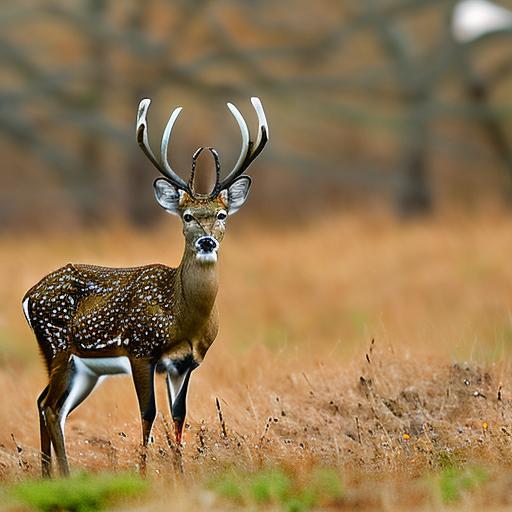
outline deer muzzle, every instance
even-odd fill
[[[217,262],[217,253],[219,246],[219,242],[212,236],[201,236],[195,243],[196,253],[197,251],[196,257],[199,261],[206,262]]]

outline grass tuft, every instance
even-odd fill
[[[11,488],[11,494],[16,501],[33,509],[48,512],[58,510],[64,510],[74,512],[90,512],[103,510],[109,505],[142,495],[147,489],[147,483],[139,477],[132,474],[99,474],[95,475],[84,473],[80,473],[70,478],[64,479],[26,481]]]
[[[264,471],[258,474],[253,475],[248,487],[253,501],[257,503],[284,503],[288,501],[290,497],[292,484],[291,479],[281,470],[274,469],[272,470]]]
[[[338,475],[332,470],[323,468],[314,470],[310,478],[306,482],[301,482],[295,477],[280,469],[268,469],[257,472],[238,474],[231,471],[225,473],[210,483],[210,488],[221,498],[246,507],[263,506],[271,506],[287,512],[301,512],[310,510],[314,507],[331,503],[343,497],[343,489]]]
[[[464,468],[450,467],[442,470],[438,476],[439,491],[443,502],[447,504],[458,502],[465,493],[472,491],[484,484],[488,479],[488,473],[484,468],[478,467],[470,467]]]

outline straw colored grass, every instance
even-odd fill
[[[220,334],[203,364],[193,375],[189,397],[189,415],[181,461],[167,439],[163,416],[168,416],[162,382],[157,383],[159,411],[148,471],[153,491],[146,498],[148,510],[167,510],[170,502],[183,510],[258,507],[283,510],[293,501],[240,504],[215,490],[230,471],[258,480],[261,471],[282,471],[294,498],[308,492],[308,480],[322,468],[331,468],[342,481],[343,494],[317,504],[338,509],[437,509],[446,506],[477,510],[484,505],[496,509],[509,505],[508,489],[512,476],[512,386],[508,358],[511,346],[512,220],[500,215],[473,219],[445,219],[401,226],[387,219],[333,216],[292,227],[245,225],[240,215],[223,243],[221,259]],[[47,272],[71,260],[125,267],[155,261],[178,264],[182,241],[176,224],[140,234],[119,226],[94,233],[6,238],[1,241],[0,290],[0,476],[5,483],[38,477],[38,433],[35,398],[46,382],[34,340],[22,317],[20,299],[26,289]],[[136,469],[140,428],[133,387],[128,378],[119,377],[106,382],[67,422],[69,460],[74,469],[122,472]]]

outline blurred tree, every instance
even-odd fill
[[[81,153],[83,162],[87,170],[88,178],[86,200],[82,202],[80,216],[83,222],[90,224],[95,224],[102,219],[103,212],[98,209],[94,199],[99,194],[102,182],[100,174],[103,167],[102,158],[104,146],[103,140],[93,131],[87,131],[83,136]],[[91,74],[84,100],[80,106],[86,110],[90,109],[99,112],[104,112],[106,105],[105,98],[108,88],[108,56],[109,48],[107,42],[101,33],[98,36],[87,40],[89,65]],[[87,0],[85,14],[89,19],[88,23],[92,24],[98,22],[102,23],[107,14],[107,0]]]
[[[395,200],[397,211],[402,215],[407,217],[415,215],[428,213],[432,210],[433,204],[432,191],[428,171],[429,141],[429,129],[430,121],[428,113],[433,93],[429,83],[421,76],[420,69],[421,63],[414,56],[414,41],[409,40],[398,28],[394,20],[390,15],[379,13],[378,4],[373,0],[365,0],[369,14],[373,17],[374,29],[380,42],[380,44],[395,70],[398,94],[405,106],[405,117],[401,136],[402,142],[402,155],[399,162],[399,178],[397,184]]]
[[[503,161],[504,166],[508,173],[508,185],[505,191],[506,200],[512,205],[512,147],[506,130],[501,118],[492,111],[492,90],[505,79],[512,74],[512,54],[503,60],[493,69],[483,73],[478,70],[472,62],[472,56],[465,48],[487,38],[498,38],[512,35],[512,11],[487,0],[463,0],[456,3],[450,18],[451,32],[466,94],[470,102],[477,112],[481,112],[480,122],[490,142]]]
[[[137,146],[133,144],[129,148],[130,159],[125,173],[129,200],[126,204],[129,218],[132,223],[139,226],[149,226],[154,219],[156,210],[153,203],[147,200],[148,196],[140,193],[147,185],[147,170],[145,166],[145,158]],[[143,97],[147,96],[151,97],[153,87],[143,83],[144,77],[144,63],[137,59],[132,59],[130,63],[132,79],[130,85],[131,105],[137,105]],[[140,37],[148,30],[149,23],[148,14],[151,10],[153,2],[149,0],[145,2],[137,2],[132,5],[127,24],[129,31],[135,33]]]
[[[26,208],[40,209],[44,197],[53,197],[44,210],[51,216],[73,208],[80,223],[95,224],[117,212],[126,212],[130,221],[143,226],[150,224],[156,214],[147,182],[148,169],[133,141],[133,112],[142,95],[164,100],[169,94],[204,105],[259,95],[263,97],[273,128],[272,149],[265,158],[268,165],[285,170],[298,182],[296,200],[301,201],[301,187],[311,187],[311,175],[336,200],[336,190],[368,199],[368,192],[391,198],[400,213],[407,216],[431,211],[436,197],[431,156],[439,151],[454,155],[452,163],[463,184],[469,162],[494,162],[493,154],[485,149],[485,136],[472,145],[473,155],[468,157],[466,140],[454,131],[450,140],[438,133],[437,120],[480,121],[495,152],[512,169],[512,160],[507,125],[511,112],[495,101],[493,90],[498,81],[505,101],[511,100],[511,89],[505,87],[512,65],[505,42],[512,32],[511,26],[503,23],[473,37],[460,39],[461,27],[445,22],[455,8],[487,0],[369,0],[340,3],[335,0],[280,2],[237,0],[161,0],[113,2],[106,0],[23,0],[0,7],[0,57],[2,61],[0,96],[0,130],[3,134],[4,166],[17,171],[0,192],[2,226],[9,226],[27,218]],[[34,170],[18,165],[20,150],[31,155]],[[26,176],[45,176],[34,191],[27,191]],[[478,54],[483,47],[492,57],[492,65],[480,67]],[[211,116],[199,128],[206,133],[216,133]],[[470,101],[453,92],[461,78]],[[221,130],[220,143],[227,145],[229,130]],[[272,195],[271,185],[259,189]],[[461,77],[453,69],[464,69]]]

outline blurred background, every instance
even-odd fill
[[[168,159],[187,178],[197,146],[213,146],[220,152],[224,173],[232,168],[240,152],[241,134],[225,103],[232,100],[242,111],[253,134],[258,123],[249,97],[260,96],[270,125],[270,143],[248,172],[255,178],[248,203],[230,221],[220,260],[220,335],[190,385],[190,423],[215,425],[215,396],[226,400],[227,425],[236,414],[247,414],[240,430],[258,445],[265,418],[276,415],[271,389],[283,389],[284,399],[298,402],[299,425],[313,417],[301,413],[320,383],[334,382],[331,396],[346,395],[341,375],[356,386],[372,359],[372,346],[385,350],[400,376],[405,358],[432,371],[434,383],[447,361],[499,361],[512,355],[512,213],[512,0],[316,0],[215,0],[22,0],[0,3],[0,147],[2,158],[0,193],[0,384],[4,397],[0,411],[0,448],[12,445],[13,436],[31,452],[33,473],[38,466],[35,398],[46,383],[35,340],[22,314],[21,299],[26,291],[48,273],[70,261],[124,267],[160,262],[176,267],[181,258],[183,244],[179,220],[169,217],[154,201],[152,182],[158,175],[135,142],[135,117],[140,98],[150,97],[149,130],[152,147],[157,148],[170,111],[178,105],[185,107],[173,130]],[[138,443],[139,427],[132,387],[123,378],[96,394],[70,420],[86,444],[101,430],[105,445],[124,442],[111,432],[128,432],[131,445]],[[86,449],[75,443],[70,451],[81,466]],[[404,389],[414,384],[416,372],[403,373]],[[10,454],[9,470],[15,476],[22,465]],[[202,173],[212,172],[212,161],[200,161]],[[332,408],[326,405],[320,418],[332,418]],[[160,386],[160,410],[166,411]]]
[[[152,181],[158,174],[135,143],[135,113],[141,97],[153,98],[148,124],[152,146],[157,149],[169,113],[178,105],[185,107],[173,131],[169,154],[173,167],[187,178],[195,148],[206,145],[219,149],[225,173],[232,169],[240,150],[240,132],[225,103],[232,100],[244,114],[254,134],[258,122],[249,100],[254,94],[262,98],[270,128],[270,143],[248,172],[255,178],[249,202],[231,221],[223,249],[220,300],[222,351],[261,345],[288,354],[299,347],[351,354],[376,335],[418,349],[435,346],[442,351],[470,354],[474,345],[484,347],[487,355],[512,347],[509,256],[512,244],[512,2],[412,0],[303,1],[169,0],[23,0],[0,7],[0,149],[2,157],[0,196],[0,357],[37,361],[37,352],[19,303],[25,291],[47,273],[69,261],[124,267],[159,262],[178,264],[183,244],[178,221],[167,216],[154,200]],[[200,161],[203,173],[213,173],[211,160]]]
[[[150,226],[162,216],[153,199],[151,179],[155,172],[134,142],[134,120],[139,99],[151,96],[150,135],[155,148],[172,107],[185,107],[172,136],[170,158],[175,168],[188,175],[192,153],[198,145],[211,145],[219,149],[226,172],[234,163],[240,150],[240,134],[224,103],[235,101],[254,130],[257,123],[248,98],[253,95],[261,96],[271,128],[271,145],[250,171],[257,178],[250,211],[244,214],[290,222],[290,208],[295,206],[294,215],[309,216],[325,209],[369,209],[383,207],[404,218],[456,207],[464,211],[512,204],[512,2],[425,0],[282,1],[206,0],[125,0],[23,0],[0,7],[0,150],[2,154],[2,185],[0,189],[0,230],[48,230],[120,222],[139,227]]]

